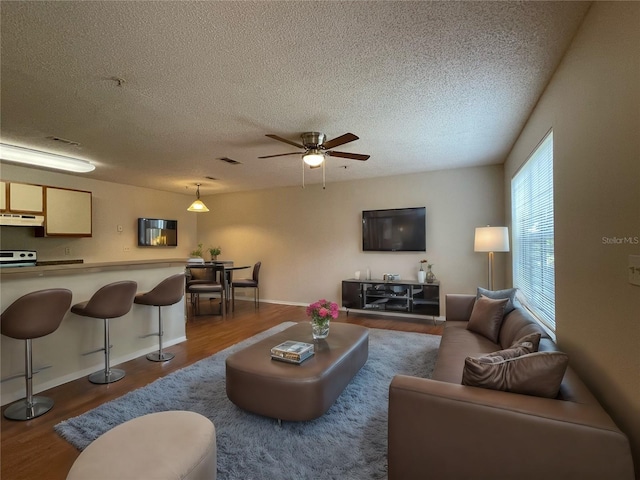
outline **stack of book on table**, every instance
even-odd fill
[[[271,349],[271,359],[292,363],[299,364],[314,355],[314,345],[312,344],[296,341],[289,340],[276,346]]]

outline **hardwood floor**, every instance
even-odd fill
[[[175,354],[174,360],[162,363],[150,362],[144,356],[119,365],[127,373],[123,379],[110,385],[95,385],[88,382],[87,378],[82,378],[40,393],[55,399],[55,406],[51,411],[41,417],[25,422],[10,421],[2,417],[1,424],[1,478],[6,480],[35,479],[57,480],[65,478],[68,471],[80,452],[56,434],[53,429],[54,425],[68,418],[77,416],[105,402],[119,397],[128,392],[213,354],[236,343],[285,321],[307,321],[303,307],[269,304],[263,303],[258,310],[254,310],[253,301],[236,301],[236,311],[230,313],[225,320],[218,316],[204,315],[190,318],[186,326],[187,341],[165,349]],[[442,324],[435,326],[430,318],[420,319],[351,313],[341,312],[337,321],[358,324],[368,327],[435,334],[442,334]],[[201,305],[201,313],[213,311],[205,298]],[[37,375],[34,381],[37,387]]]

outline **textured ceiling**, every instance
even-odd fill
[[[301,184],[301,159],[297,155],[266,159],[257,156],[296,152],[296,148],[264,137],[268,132],[299,142],[302,131],[323,131],[329,139],[350,131],[361,138],[337,150],[372,155],[367,162],[328,157],[326,182],[357,179],[461,167],[502,163],[573,37],[588,8],[589,2],[408,2],[143,1],[1,1],[1,141],[91,160],[98,167],[86,177],[183,193],[200,182],[202,194],[207,194]],[[306,183],[322,182],[321,170],[306,170]],[[80,143],[79,147],[64,145],[47,137],[58,137]],[[233,166],[218,160],[225,156],[241,163]]]

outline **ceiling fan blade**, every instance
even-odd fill
[[[356,160],[365,161],[370,158],[370,155],[366,155],[353,153],[344,152],[330,151],[326,151],[325,154],[330,156],[351,159]]]
[[[286,153],[273,155],[263,156],[259,156],[258,158],[262,159],[266,158],[270,158],[282,156],[293,155],[301,155],[305,152],[293,152],[291,153]]]
[[[351,133],[347,133],[345,134],[323,143],[322,147],[326,150],[348,143],[359,139],[359,137]]]
[[[275,140],[283,142],[302,149],[306,149],[305,148],[304,146],[300,144],[281,137],[273,134],[267,134],[266,136]]]

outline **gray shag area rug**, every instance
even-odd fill
[[[387,477],[387,420],[389,384],[395,374],[431,377],[440,341],[440,336],[375,329],[370,329],[369,359],[325,415],[315,420],[304,422],[282,422],[281,427],[277,421],[241,410],[228,400],[225,389],[225,359],[230,354],[293,324],[286,322],[118,398],[77,417],[61,422],[54,427],[57,433],[81,450],[100,435],[119,424],[136,417],[155,412],[171,410],[185,410],[197,412],[211,419],[216,427],[218,480],[299,479],[381,479]],[[187,444],[175,448],[188,448]]]

